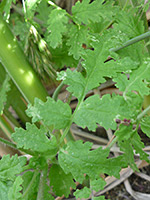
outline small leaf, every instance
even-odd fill
[[[13,185],[9,190],[8,192],[8,196],[9,200],[20,200],[22,196],[21,192],[22,188],[21,185],[23,182],[23,180],[21,176],[18,176],[15,181]]]
[[[100,190],[103,190],[105,185],[106,185],[106,183],[103,178],[100,177],[96,179],[90,181],[90,185],[91,189],[97,192]]]
[[[74,194],[76,198],[81,198],[79,199],[83,198],[87,198],[85,199],[89,198],[90,194],[91,194],[91,190],[89,188],[85,187],[84,188],[80,190],[78,189],[72,194]]]
[[[78,60],[81,56],[82,55],[83,55],[85,50],[84,49],[82,46],[85,42],[86,45],[87,39],[87,35],[88,31],[87,27],[83,26],[77,27],[79,26],[72,25],[70,29],[68,35],[69,33],[69,38],[66,44],[69,46],[70,46],[69,53],[69,55],[73,55],[74,59]]]
[[[50,45],[51,47],[55,48],[60,44],[62,43],[62,34],[66,32],[67,28],[66,30],[66,25],[68,21],[67,17],[66,16],[66,11],[62,9],[54,9],[50,14],[48,17],[48,22],[47,20],[48,25],[47,30],[48,28],[47,35],[47,41]]]

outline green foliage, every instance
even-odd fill
[[[113,159],[107,159],[107,158],[109,154],[109,149],[102,150],[102,148],[101,147],[95,150],[91,151],[90,150],[92,147],[92,143],[88,142],[87,142],[83,144],[83,142],[79,140],[79,141],[67,143],[67,147],[65,149],[61,149],[59,155],[58,159],[60,165],[66,173],[72,173],[74,178],[79,182],[82,183],[84,179],[84,174],[87,174],[90,178],[94,179],[98,178],[100,173],[106,173],[110,175],[114,174],[113,175],[119,178],[119,174],[120,168],[122,166],[117,165],[117,162],[124,166],[124,161],[121,155],[119,157],[112,160]],[[111,165],[111,169],[107,166]],[[83,153],[81,155],[80,151],[81,152]],[[83,169],[82,165],[83,166],[85,167]]]
[[[15,181],[13,185],[10,189],[8,195],[9,200],[19,200],[22,196],[21,192],[22,188],[20,185],[23,183],[23,178],[22,180],[21,176],[18,176]]]
[[[89,188],[85,187],[83,189],[79,190],[77,188],[76,192],[74,192],[75,197],[78,198],[89,198],[90,194],[91,194],[91,190]]]
[[[36,98],[35,97],[35,102],[34,106],[29,105],[28,108],[27,113],[29,117],[33,116],[32,121],[33,123],[37,121],[42,120],[48,126],[55,125],[53,126],[57,129],[65,128],[69,123],[71,119],[71,110],[68,104],[64,104],[63,102],[59,100],[56,103],[52,98],[48,97],[47,100],[47,102],[45,103],[40,100]]]
[[[97,192],[105,187],[106,183],[102,177],[102,173],[119,178],[121,169],[129,166],[134,170],[138,170],[134,159],[135,153],[139,155],[141,160],[145,160],[149,162],[148,155],[143,151],[144,145],[138,133],[139,124],[142,131],[150,138],[150,116],[145,116],[146,111],[142,112],[142,107],[144,96],[150,94],[149,83],[150,68],[148,50],[145,46],[144,40],[114,53],[110,49],[118,47],[122,45],[129,40],[144,33],[146,29],[145,23],[138,11],[142,6],[143,3],[134,1],[134,9],[130,4],[126,5],[112,1],[96,0],[91,2],[90,0],[77,1],[70,11],[71,14],[51,1],[33,0],[35,1],[26,0],[22,11],[17,4],[10,19],[11,27],[14,33],[19,39],[24,50],[35,71],[39,73],[44,80],[44,72],[55,79],[55,68],[59,71],[57,79],[62,80],[70,94],[78,99],[77,107],[73,111],[68,103],[48,97],[46,102],[34,97],[33,91],[29,91],[35,104],[28,104],[26,112],[28,116],[32,118],[32,123],[26,123],[26,128],[16,128],[10,139],[16,143],[16,148],[24,152],[33,155],[26,164],[26,158],[22,156],[4,156],[0,161],[0,199],[9,200],[48,199],[54,200],[55,196],[64,196],[69,198],[71,187],[76,198],[88,198],[93,194],[93,190]],[[98,125],[114,131],[115,138],[105,150],[101,147],[94,150],[92,148],[92,142],[74,141],[70,135],[70,128],[73,123],[82,128],[87,128],[92,131],[95,131]],[[15,91],[14,86],[9,80],[7,75],[5,79],[5,73],[1,73],[0,108],[1,112],[13,104],[13,108],[20,107],[19,101],[20,95]],[[99,87],[102,83],[107,84],[107,79],[112,79],[118,89],[116,94],[107,94],[101,97],[100,95],[87,95],[90,91]],[[0,8],[4,13],[4,17],[8,22],[12,1],[2,1]],[[109,158],[111,146],[116,142],[123,153],[116,157]],[[79,182],[84,187],[76,190],[76,186],[75,182]],[[105,199],[104,196],[96,197],[92,196],[92,199],[97,200]],[[4,109],[4,104],[8,98],[7,105]],[[8,52],[12,49],[8,45]],[[24,16],[20,18],[19,12]],[[121,90],[124,95],[119,95]],[[74,68],[75,70],[66,68],[68,67]],[[143,11],[148,9],[144,6]],[[18,57],[16,57],[16,66],[17,62]],[[18,96],[18,98],[12,96]]]
[[[51,167],[49,175],[50,181],[50,185],[53,186],[53,190],[57,196],[60,196],[65,195],[63,196],[68,197],[70,193],[70,188],[71,186],[74,190],[75,188],[75,184],[73,180],[73,178],[71,174],[65,174],[61,167],[58,165],[55,164]]]
[[[149,137],[150,137],[150,117],[148,116],[144,118],[141,120],[141,128],[144,133]]]
[[[48,21],[49,26],[48,24],[48,30],[47,35],[48,33],[47,40],[49,44],[50,42],[50,46],[54,48],[55,48],[60,44],[62,43],[62,35],[65,31],[66,33],[66,28],[65,24],[66,25],[68,20],[66,16],[66,11],[61,9],[55,9],[50,13]]]
[[[46,128],[45,130],[42,126],[39,130],[34,124],[27,123],[26,126],[26,130],[25,130],[21,128],[16,128],[14,133],[13,133],[12,137],[15,142],[17,142],[17,147],[19,148],[30,149],[34,151],[36,151],[40,153],[49,151],[53,154],[55,154],[57,152],[56,149],[57,144],[56,141],[56,137],[55,139],[54,135],[50,141],[46,136]],[[34,144],[33,142],[34,140]]]
[[[1,98],[0,99],[0,114],[2,114],[4,109],[4,103],[6,103],[7,98],[7,94],[10,89],[10,81],[9,83],[10,79],[8,75],[7,75],[0,89],[0,94]]]
[[[98,95],[93,95],[95,96],[90,97],[86,100],[80,105],[80,109],[76,111],[74,118],[74,122],[78,125],[84,128],[87,126],[89,130],[95,130],[97,126],[97,123],[104,127],[105,129],[109,129],[110,128],[115,130],[117,125],[116,124],[115,120],[119,118],[119,119],[123,119],[125,118],[129,119],[130,117],[130,111],[128,105],[124,100],[123,97],[117,96],[113,96],[115,97],[111,98],[110,95],[105,95],[101,100]],[[121,106],[124,105],[124,107]]]

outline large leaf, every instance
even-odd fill
[[[84,143],[84,145],[82,141],[79,140],[75,142],[69,142],[64,150],[62,149],[61,149],[59,154],[58,159],[60,165],[63,169],[65,173],[72,173],[73,176],[75,180],[81,183],[84,179],[84,174],[87,174],[90,178],[94,179],[98,178],[100,173],[105,173],[119,178],[119,171],[121,170],[121,166],[124,166],[124,160],[122,156],[120,156],[116,158],[111,159],[107,159],[107,158],[109,154],[109,149],[107,149],[103,150],[101,147],[95,150],[91,151],[92,145],[92,143],[88,142]]]
[[[75,112],[74,119],[74,121],[77,125],[82,127],[83,128],[88,127],[89,130],[95,130],[97,126],[97,123],[104,127],[106,129],[110,129],[108,128],[115,129],[116,129],[117,125],[116,123],[116,119],[123,119],[127,118],[130,119],[130,110],[127,103],[124,100],[122,96],[114,96],[112,99],[110,95],[106,95],[101,98],[103,99],[100,99],[98,95],[94,95],[94,96],[88,98],[81,104],[79,109]]]

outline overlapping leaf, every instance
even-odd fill
[[[82,2],[78,1],[72,8],[72,12],[73,16],[78,23],[82,23],[83,22],[84,24],[88,24],[89,21],[98,22],[102,20],[102,17],[106,16],[105,17],[105,18],[112,19],[112,15],[114,14],[115,10],[115,8],[112,8],[111,4],[107,5],[107,3],[103,5],[104,0],[95,0],[94,2],[90,3],[90,0],[83,0]]]
[[[70,193],[70,187],[73,188],[75,188],[76,187],[74,182],[73,179],[72,175],[69,173],[70,174],[65,174],[64,172],[59,165],[54,164],[51,168],[50,171],[49,175],[50,181],[50,185],[53,186],[53,190],[57,196],[60,196],[65,195],[63,196],[68,197]]]
[[[100,173],[106,173],[110,175],[115,175],[113,176],[119,177],[119,171],[121,170],[121,166],[124,166],[124,160],[122,156],[112,159],[107,159],[108,155],[109,155],[109,151],[108,149],[102,150],[102,148],[99,148],[95,150],[91,151],[92,143],[87,142],[83,144],[83,142],[79,140],[79,141],[67,143],[67,147],[64,150],[62,149],[59,154],[58,159],[60,165],[66,173],[72,173],[72,174],[76,181],[78,181],[81,183],[84,179],[84,174],[87,174],[90,178],[94,179],[98,178]]]
[[[37,4],[42,0],[35,0],[29,1],[31,0],[26,0],[25,3],[26,9],[24,14],[25,14],[26,19],[29,19],[27,18],[31,19],[34,15],[35,11],[37,7]]]
[[[10,16],[10,11],[12,2],[15,3],[16,3],[16,0],[3,0],[3,2],[1,2],[0,9],[2,11],[4,11],[4,19],[8,21]]]
[[[20,200],[22,196],[21,189],[22,191],[22,186],[21,185],[23,182],[23,180],[21,176],[18,176],[15,181],[13,185],[9,190],[8,195],[8,199],[11,200]]]
[[[54,125],[55,130],[56,129],[60,129],[64,128],[69,124],[71,117],[71,109],[68,104],[66,104],[59,100],[56,103],[52,98],[48,97],[46,102],[45,103],[40,100],[36,98],[35,97],[35,101],[34,106],[29,105],[27,111],[27,113],[29,117],[33,117],[32,122],[40,121],[41,120],[48,126]]]
[[[91,190],[89,188],[85,187],[84,188],[80,190],[78,188],[74,193],[74,194],[77,199],[80,198],[78,199],[87,198],[85,199],[89,198],[90,194],[91,194]]]
[[[148,117],[143,118],[140,123],[141,123],[141,128],[144,133],[150,138],[150,116],[146,116]]]
[[[112,99],[109,94],[102,97],[104,98],[100,99],[98,95],[93,95],[95,96],[90,97],[83,102],[80,106],[80,109],[77,110],[74,116],[74,121],[77,125],[82,127],[83,128],[88,127],[89,130],[95,130],[97,126],[97,123],[104,127],[105,129],[109,129],[110,128],[115,130],[117,126],[115,120],[118,119],[123,119],[125,118],[130,119],[130,108],[129,108],[127,103],[124,100],[122,96],[114,96]]]
[[[12,183],[11,185],[10,182],[6,182],[0,181],[0,199],[4,200],[8,200],[8,192],[11,187]]]
[[[69,46],[70,46],[69,53],[69,55],[73,55],[74,59],[78,60],[81,56],[82,55],[83,55],[85,50],[84,49],[82,46],[84,42],[86,45],[87,39],[87,34],[88,32],[87,27],[83,26],[78,27],[78,26],[73,25],[73,27],[72,25],[69,31],[69,38],[66,44]]]
[[[5,181],[9,180],[14,181],[16,179],[16,175],[22,172],[22,168],[26,163],[26,158],[24,157],[18,157],[17,155],[13,156],[10,159],[10,155],[6,155],[6,156],[4,155],[0,161],[0,177],[1,181]]]
[[[47,40],[50,44],[51,47],[55,48],[60,44],[62,43],[62,35],[66,30],[66,25],[68,21],[68,20],[66,16],[66,11],[61,9],[54,9],[50,14],[48,18],[48,22],[47,20],[48,25],[47,30],[48,28],[47,35]]]
[[[35,178],[32,184],[32,186],[29,190],[25,197],[24,196],[24,200],[32,199],[36,199],[37,197],[38,188],[39,184],[40,176],[40,172]],[[30,183],[31,183],[32,180],[35,175],[35,172],[31,171],[25,171],[27,172],[23,173],[22,177],[23,181],[22,185],[23,189],[23,194],[25,193],[28,188]]]
[[[30,149],[37,152],[42,152],[51,151],[52,155],[53,154],[57,153],[57,146],[56,139],[53,135],[53,138],[50,140],[47,138],[46,133],[44,128],[42,128],[38,129],[34,124],[27,123],[26,126],[26,130],[22,128],[15,128],[15,132],[13,133],[12,138],[17,144],[18,149],[19,148]]]
[[[116,82],[117,82],[116,86],[120,89],[118,90],[124,91],[124,96],[128,95],[128,92],[135,91],[137,91],[141,96],[148,95],[150,91],[150,88],[147,87],[147,80],[149,80],[150,68],[150,63],[147,61],[145,61],[138,69],[133,71],[130,76],[128,80],[128,77],[126,75],[122,74],[117,77],[118,78],[112,79]]]

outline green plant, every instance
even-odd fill
[[[134,1],[132,6],[129,1],[119,3],[112,1],[95,0],[91,4],[89,0],[78,1],[72,8],[72,14],[61,8],[51,1],[30,1],[28,0],[23,3],[24,12],[18,8],[18,4],[13,6],[14,11],[9,20],[9,15],[11,3],[16,3],[16,1],[3,1],[0,5],[1,11],[4,11],[4,19],[10,22],[10,27],[15,34],[19,37],[21,48],[25,50],[29,56],[31,52],[34,55],[29,60],[34,67],[33,70],[22,52],[16,40],[12,34],[0,15],[0,55],[0,59],[6,71],[2,68],[4,77],[0,93],[1,94],[0,107],[1,113],[7,114],[8,105],[4,106],[4,103],[9,95],[11,85],[18,88],[20,92],[17,96],[22,95],[29,104],[26,113],[28,117],[23,114],[22,119],[31,117],[33,122],[26,122],[26,129],[20,127],[16,127],[14,132],[11,136],[11,143],[1,138],[0,141],[8,145],[32,156],[27,164],[25,156],[4,156],[0,161],[0,199],[7,200],[19,200],[38,199],[36,200],[52,199],[56,196],[63,196],[68,197],[70,193],[70,188],[76,189],[75,181],[80,183],[87,182],[81,190],[75,190],[74,195],[78,198],[87,198],[91,195],[92,199],[104,199],[104,196],[94,198],[92,190],[97,191],[104,188],[105,182],[101,175],[105,174],[119,178],[119,173],[122,168],[129,166],[134,170],[138,170],[134,160],[134,150],[140,155],[140,159],[149,162],[148,154],[143,151],[144,146],[138,133],[139,124],[143,132],[150,138],[149,126],[150,124],[150,116],[146,114],[150,109],[150,105],[143,111],[142,107],[145,96],[150,94],[149,83],[150,64],[149,61],[149,50],[143,39],[150,35],[149,33],[144,34],[147,30],[143,16],[148,4],[144,6],[144,1]],[[87,127],[90,130],[95,131],[98,123],[105,128],[114,130],[115,139],[105,149],[99,148],[92,151],[92,143],[88,142],[84,143],[81,140],[75,141],[70,132],[70,127],[74,123],[83,128]],[[37,77],[35,71],[40,74],[43,69],[46,78],[52,74],[55,76],[55,70],[61,71],[57,74],[57,79],[62,81],[54,93],[52,98],[48,96],[43,86]],[[121,96],[117,94],[105,95],[101,98],[97,95],[86,97],[87,93],[91,90],[97,88],[100,84],[105,83],[108,78],[116,82],[116,86],[124,94]],[[67,89],[71,95],[76,97],[79,102],[73,113],[70,107],[69,102],[65,103],[58,99],[58,94],[61,88],[64,84],[68,85]],[[113,158],[109,158],[110,149],[114,143],[117,143],[123,153],[117,157]],[[76,68],[76,70],[62,70],[64,66],[68,66]],[[37,65],[42,58],[45,68]],[[23,76],[26,71],[29,72],[30,80]],[[24,113],[25,108],[22,101],[18,100]],[[33,45],[33,49],[27,48],[29,44]],[[36,34],[30,37],[31,30]],[[14,130],[7,130],[11,134]],[[116,121],[120,120],[118,127]],[[64,138],[68,140],[64,144]],[[11,77],[13,83],[9,82]],[[22,80],[29,80],[23,83]],[[59,134],[61,130],[64,134]],[[12,24],[15,20],[15,26]],[[110,61],[106,60],[111,57]],[[14,110],[18,109],[14,106]],[[2,119],[0,123],[4,123]],[[20,20],[20,13],[22,17]]]

